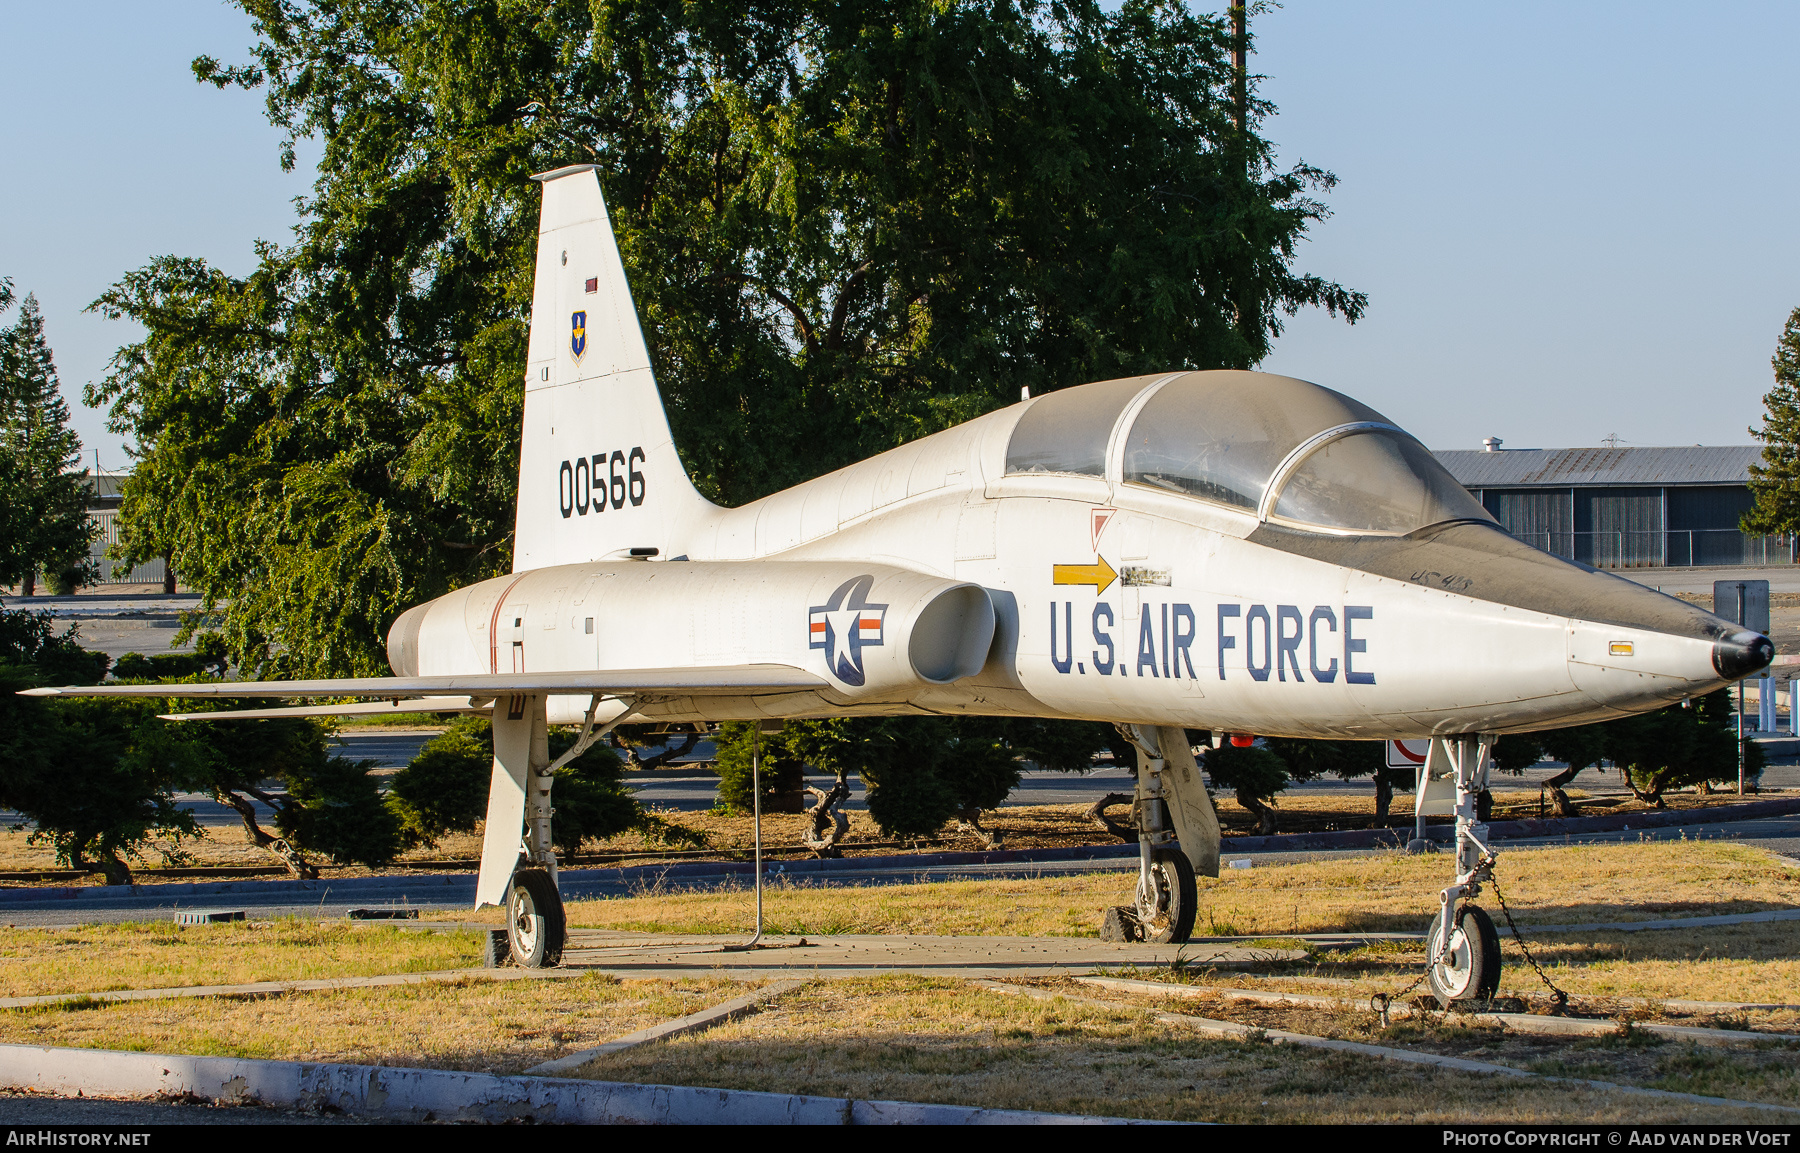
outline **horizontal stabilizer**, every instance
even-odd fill
[[[507,694],[613,694],[671,693],[686,696],[748,696],[828,688],[824,678],[792,666],[777,664],[750,664],[688,668],[637,669],[498,674],[464,674],[281,681],[227,681],[169,684],[75,686],[27,689],[20,695],[53,696],[232,698],[374,697],[383,699],[456,696],[488,701]]]
[[[160,719],[185,721],[264,719],[321,717],[350,717],[406,715],[486,711],[492,704],[478,704],[474,698],[463,696],[368,701],[325,705],[304,705],[270,708],[224,710],[160,715]]]

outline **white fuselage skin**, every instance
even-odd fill
[[[1714,690],[1723,684],[1710,639],[1496,603],[1452,590],[1466,583],[1432,570],[1401,580],[1252,543],[1256,515],[1121,481],[1116,442],[1106,477],[1004,473],[1006,446],[1023,404],[920,440],[742,507],[672,514],[636,543],[657,557],[549,565],[466,587],[408,613],[417,647],[396,657],[396,672],[430,674],[642,668],[768,662],[820,672],[831,689],[742,699],[661,696],[603,708],[601,719],[685,721],[919,713],[1060,717],[1299,737],[1388,738],[1527,731],[1627,715]],[[819,646],[833,592],[863,574],[875,577],[864,600],[883,611],[864,622],[860,686],[842,679],[844,608],[838,605],[833,646]],[[550,723],[579,721],[587,698],[552,697]],[[1084,584],[1058,583],[1057,566],[1102,567]]]

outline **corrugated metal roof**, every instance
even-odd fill
[[[1435,452],[1437,458],[1463,486],[1471,488],[1520,487],[1559,487],[1593,485],[1747,485],[1749,465],[1760,460],[1760,446],[1687,446],[1683,447],[1649,447],[1498,450],[1494,452],[1460,450]]]

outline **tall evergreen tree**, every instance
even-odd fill
[[[80,459],[80,437],[69,427],[70,412],[61,394],[52,354],[45,340],[41,313],[35,296],[28,295],[20,307],[17,322],[0,331],[0,494],[0,584],[21,584],[24,595],[31,596],[38,571],[53,578],[84,567],[86,550],[96,533],[88,517],[86,472],[71,472]],[[0,310],[11,304],[11,281],[0,281]]]
[[[1762,429],[1749,430],[1763,445],[1763,464],[1750,466],[1750,485],[1756,505],[1743,516],[1741,527],[1746,533],[1800,533],[1800,307],[1788,316],[1771,363],[1776,381],[1773,389],[1764,396],[1766,412]]]

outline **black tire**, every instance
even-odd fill
[[[1440,941],[1443,917],[1441,911],[1433,921],[1427,938],[1428,958],[1439,958],[1428,968],[1428,982],[1440,1005],[1446,1008],[1459,1001],[1489,1001],[1498,991],[1502,966],[1498,936],[1491,919],[1479,906],[1462,906],[1458,919],[1458,929],[1453,932],[1448,949],[1440,957]]]
[[[507,932],[512,960],[525,969],[554,967],[561,961],[566,933],[565,913],[559,893],[546,868],[527,868],[516,871],[509,888],[507,908]]]
[[[1191,938],[1197,910],[1197,885],[1192,865],[1184,853],[1178,849],[1159,851],[1154,857],[1151,867],[1161,893],[1159,907],[1153,910],[1140,907],[1138,913],[1145,940],[1152,943],[1185,943]]]

